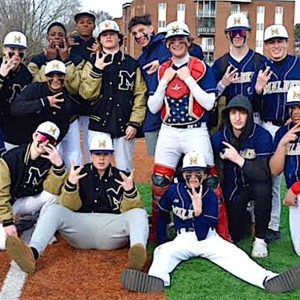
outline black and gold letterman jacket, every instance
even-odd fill
[[[18,198],[37,195],[44,190],[56,195],[60,194],[62,186],[66,177],[65,166],[54,167],[48,159],[39,157],[33,161],[30,157],[30,148],[31,144],[24,144],[5,153],[0,160],[0,223],[3,223],[3,226],[7,226],[13,224],[13,220],[12,205]]]
[[[96,100],[91,112],[90,117],[89,129],[91,130],[109,133],[115,138],[124,136],[127,126],[132,126],[136,128],[140,127],[145,118],[146,106],[146,94],[147,90],[146,85],[137,61],[130,56],[119,51],[113,55],[111,64],[106,66],[103,71],[94,66],[95,56],[92,57],[91,61],[86,63],[83,69],[81,79],[81,84],[79,90],[80,95],[85,99],[91,101]]]

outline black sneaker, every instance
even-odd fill
[[[152,276],[151,276],[146,273],[137,270],[127,269],[122,271],[121,278],[121,282],[123,286],[124,287],[130,291],[132,291],[144,293],[159,293],[163,291],[164,287],[163,281],[159,278]]]
[[[268,244],[280,239],[280,231],[275,231],[271,229],[268,229],[266,233],[265,240]]]
[[[299,287],[300,287],[300,266],[297,266],[287,271],[283,272],[272,278],[266,281],[264,284],[266,291],[270,293],[282,293],[292,291]]]

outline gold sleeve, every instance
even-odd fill
[[[124,196],[120,206],[120,211],[123,213],[131,209],[138,208],[144,208],[144,204],[140,194],[138,190],[136,188],[133,193],[130,194],[124,193]],[[131,196],[134,195],[134,197]]]
[[[134,103],[132,108],[132,112],[130,118],[129,123],[136,123],[140,126],[144,120],[146,112],[146,103],[147,99],[146,97],[147,89],[146,84],[142,75],[141,72],[140,68],[137,68],[136,73],[136,77],[134,91]]]
[[[12,206],[10,201],[11,199],[10,189],[11,187],[11,180],[10,171],[7,164],[6,163],[3,159],[0,159],[0,223],[3,223],[4,220],[9,220],[13,219]]]
[[[52,166],[46,179],[43,183],[43,188],[50,193],[54,194],[55,195],[60,195],[62,187],[67,177],[67,173],[64,171],[60,172],[59,175],[54,172],[53,166]]]
[[[66,182],[62,189],[62,192],[60,196],[59,197],[59,203],[65,207],[71,210],[75,211],[79,210],[82,205],[81,199],[80,198],[78,184],[75,191],[67,191],[65,187],[67,183],[68,182]]]

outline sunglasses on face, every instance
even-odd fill
[[[11,51],[9,52],[8,53],[9,58],[12,58],[15,54],[16,56],[16,52]],[[23,52],[18,52],[20,51],[17,52],[19,57],[22,59],[24,57],[25,53]]]
[[[47,141],[48,141],[48,143],[54,146],[55,144],[56,146],[56,140],[52,138],[51,138],[48,136],[40,133],[38,141],[38,144],[43,143]]]
[[[235,30],[229,31],[229,34],[230,38],[235,38],[238,34],[241,37],[246,37],[247,33],[248,32],[244,29],[239,29]]]

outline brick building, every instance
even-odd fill
[[[234,1],[224,0],[134,0],[123,4],[123,17],[117,20],[126,38],[125,43],[126,51],[134,57],[138,56],[140,52],[127,30],[128,23],[133,16],[137,15],[150,14],[152,18],[152,23],[155,28],[156,32],[163,31],[168,23],[175,20],[181,20],[186,22],[189,26],[196,43],[202,46],[207,62],[211,63],[217,58],[228,51],[228,44],[224,34],[224,31],[227,17],[233,12],[243,12],[248,16],[252,29],[251,35],[249,43],[251,48],[263,54],[263,36],[264,28],[272,24],[283,24],[287,27],[290,37],[289,41],[290,45],[290,52],[293,53],[294,45],[294,20],[295,0],[264,0],[245,0]]]

